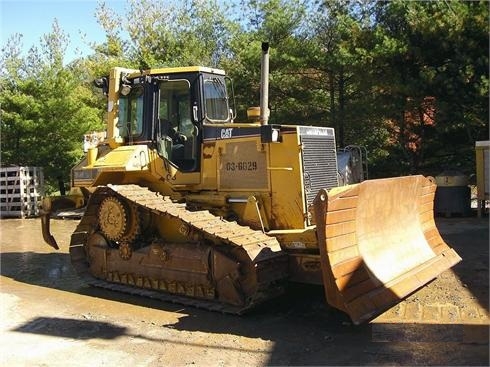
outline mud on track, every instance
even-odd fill
[[[1,268],[0,287],[0,364],[15,366],[137,366],[162,365],[185,366],[346,365],[489,365],[489,320],[488,316],[489,260],[489,231],[488,218],[437,218],[436,222],[445,241],[459,253],[463,261],[431,283],[368,324],[353,326],[345,315],[326,306],[321,287],[293,286],[286,295],[244,316],[224,315],[88,287],[77,278],[70,264],[68,253],[68,240],[78,221],[52,221],[52,230],[62,249],[56,252],[42,242],[39,219],[18,220],[6,219],[0,221]]]

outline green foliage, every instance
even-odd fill
[[[2,165],[42,166],[45,170],[45,178],[51,187],[55,185],[58,175],[68,182],[70,169],[83,154],[82,149],[83,133],[101,127],[100,111],[96,107],[96,97],[80,77],[80,71],[75,67],[63,66],[63,57],[67,40],[55,21],[52,32],[41,40],[41,51],[33,47],[25,58],[20,56],[18,36],[13,36],[4,48],[2,61],[0,100],[2,117],[1,124]]]
[[[106,58],[111,57],[117,60],[126,61],[125,67],[137,67],[142,69],[162,67],[199,65],[217,66],[225,49],[229,35],[230,21],[224,17],[224,12],[221,5],[215,0],[210,1],[188,0],[181,2],[170,2],[162,0],[129,0],[127,12],[123,19],[119,19],[112,10],[103,3],[99,4],[97,11],[97,19],[106,32],[106,43],[102,45],[95,45],[95,52]],[[121,33],[128,34],[127,40],[122,38]]]
[[[271,46],[270,55],[270,79],[269,106],[271,110],[270,123],[304,124],[309,123],[304,117],[311,115],[308,95],[312,96],[316,92],[309,89],[306,82],[310,72],[306,69],[304,47],[305,35],[304,35],[306,7],[301,1],[263,0],[249,0],[235,4],[234,13],[239,15],[229,46],[230,50],[227,58],[223,59],[221,65],[234,80],[240,121],[246,119],[246,108],[259,105],[260,89],[260,70],[261,42],[269,42]]]
[[[375,61],[383,70],[385,78],[375,78],[383,93],[379,95],[378,103],[384,110],[383,114],[396,125],[398,133],[397,146],[387,145],[393,166],[406,166],[405,172],[427,172],[435,175],[449,166],[470,174],[473,170],[474,142],[488,139],[488,3],[455,1],[435,2],[415,2],[393,1],[388,3],[379,3],[376,10],[377,22],[375,35],[376,43],[388,52],[381,53]],[[423,123],[422,118],[416,120],[406,119],[406,112],[421,106],[425,97],[435,97],[435,118],[432,124]],[[421,139],[417,150],[410,149],[406,137],[415,134]]]
[[[32,48],[25,58],[20,52],[21,35],[13,35],[2,48],[0,101],[2,110],[1,135],[3,164],[40,165],[46,167],[47,177],[53,180],[60,174],[66,179],[70,168],[81,155],[81,140],[84,133],[102,127],[105,99],[91,84],[94,78],[106,75],[113,66],[136,68],[199,65],[224,68],[233,79],[239,121],[245,121],[247,108],[259,104],[261,41],[270,42],[270,93],[271,123],[335,126],[338,146],[363,145],[369,151],[370,173],[374,178],[413,173],[437,174],[448,166],[472,174],[475,140],[488,140],[489,68],[488,62],[489,2],[446,1],[430,2],[394,0],[388,2],[347,0],[237,0],[233,2],[189,0],[179,2],[159,0],[128,0],[125,13],[119,15],[102,1],[98,5],[95,15],[105,34],[105,42],[93,45],[93,54],[65,65],[63,58],[68,39],[55,21],[52,32],[43,38],[39,48]]]

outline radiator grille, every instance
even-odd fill
[[[311,205],[319,190],[323,188],[329,189],[338,186],[337,166],[336,147],[334,131],[332,128],[309,127],[299,127],[299,133],[302,146],[302,155],[304,186],[304,190],[306,198],[307,206]]]

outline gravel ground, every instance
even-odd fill
[[[1,257],[0,298],[0,364],[13,366],[205,366],[334,365],[489,365],[489,293],[489,218],[466,218],[437,218],[437,224],[442,236],[463,258],[462,262],[370,323],[355,327],[344,314],[328,307],[323,298],[323,289],[312,286],[293,286],[286,295],[244,316],[224,315],[88,287],[77,278],[70,264],[68,253],[68,238],[78,222],[71,220],[52,222],[53,232],[61,244],[61,250],[56,252],[42,242],[39,219],[5,219],[0,221]]]

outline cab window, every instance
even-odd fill
[[[204,84],[205,115],[207,120],[211,122],[224,122],[228,121],[230,117],[229,110],[226,88],[224,81],[218,78],[212,78],[210,79],[205,79]]]
[[[118,128],[119,126],[121,136],[126,137],[131,136],[135,137],[141,135],[143,130],[143,86],[133,87],[131,93],[127,96],[121,96],[119,100],[118,123]]]
[[[159,109],[158,116],[160,120],[165,120],[169,122],[173,129],[186,135],[191,135],[193,128],[191,117],[190,86],[188,80],[173,80],[160,83],[160,90]]]

